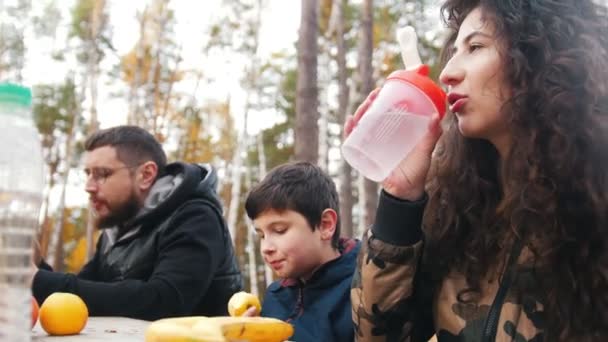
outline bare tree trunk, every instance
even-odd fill
[[[331,26],[326,32],[325,39],[322,39],[323,44],[319,45],[318,58],[318,69],[328,71],[320,73],[317,80],[318,90],[318,105],[317,110],[319,114],[318,125],[318,130],[319,154],[317,164],[323,171],[328,171],[330,142],[329,135],[329,115],[330,111],[329,96],[329,88],[333,81],[333,75],[330,71],[332,62],[330,40],[331,42]]]
[[[318,111],[317,66],[318,42],[317,44],[318,30],[318,0],[301,0],[301,24],[299,34],[298,49],[298,68],[296,110],[295,142],[294,144],[296,160],[308,161],[315,164],[318,160],[318,120],[319,116]]]
[[[328,170],[329,152],[328,126],[329,124],[328,113],[329,115],[327,106],[323,106],[325,107],[320,112],[318,123],[319,135],[319,140],[318,144],[319,148],[319,154],[317,164],[321,169],[326,171]]]
[[[166,28],[169,19],[168,6],[169,0],[157,0],[158,6],[158,10],[155,29],[157,34],[155,46],[156,50],[155,58],[155,65],[153,73],[155,78],[152,83],[153,87],[152,92],[148,94],[148,100],[152,102],[149,105],[152,111],[150,113],[152,121],[152,130],[158,136],[163,135],[163,126],[166,122],[164,113],[168,112],[170,98],[173,88],[173,83],[174,77],[177,73],[181,59],[181,45],[178,47],[176,64],[173,72],[168,71],[169,67],[167,53],[163,53],[162,48],[165,40]],[[163,83],[166,79],[169,82],[167,91],[161,91],[161,86],[166,87]],[[161,94],[165,97],[163,102],[160,98]],[[161,108],[158,107],[161,102],[163,104]],[[163,65],[167,66],[165,69]]]
[[[364,186],[366,196],[365,197],[365,222],[366,226],[370,226],[374,222],[378,203],[379,193],[379,189],[378,184],[370,180],[365,179]]]
[[[158,88],[162,78],[161,71],[161,47],[164,34],[165,14],[165,6],[161,1],[158,11],[155,7],[152,12],[155,16],[153,19],[156,36],[156,40],[151,47],[151,55],[154,51],[154,56],[150,62],[150,67],[148,70],[148,75],[146,87],[145,105],[146,109],[146,122],[144,127],[150,128],[154,135],[158,136],[157,125],[157,114],[156,101],[158,97]]]
[[[228,214],[228,223],[234,244],[236,238],[236,233],[235,229],[237,222],[238,211],[240,203],[241,173],[243,153],[245,153],[248,139],[248,117],[251,106],[251,95],[256,89],[258,61],[257,55],[259,46],[259,28],[261,21],[262,0],[258,0],[257,3],[256,23],[254,26],[253,38],[254,40],[251,63],[247,72],[246,79],[247,86],[246,93],[244,116],[243,128],[239,135],[237,150],[233,158],[232,169],[232,187],[231,196]]]
[[[71,168],[73,163],[75,146],[75,135],[78,130],[77,126],[78,124],[81,111],[81,104],[86,90],[87,78],[83,75],[82,88],[74,100],[75,102],[72,108],[72,117],[71,128],[67,135],[65,145],[66,154],[64,159],[66,164],[62,179],[62,187],[58,211],[58,215],[57,220],[49,242],[49,247],[47,253],[49,256],[48,262],[56,271],[62,271],[63,267],[63,245],[62,236],[65,217],[65,198],[67,185]]]
[[[90,95],[91,95],[90,114],[89,134],[99,129],[99,123],[97,117],[97,89],[99,73],[99,58],[97,42],[99,38],[99,33],[101,25],[102,16],[105,8],[105,0],[96,0],[90,16],[91,28],[89,44],[88,68]],[[86,243],[86,257],[88,261],[93,255],[95,250],[94,243],[94,232],[95,228],[93,222],[92,211],[90,206],[87,211],[86,228],[86,233],[85,237]]]
[[[263,141],[263,134],[260,132],[256,137],[259,163],[258,168],[259,166],[259,179],[262,180],[266,175],[267,171],[266,158]],[[265,285],[266,287],[270,285],[274,279],[273,270],[266,264],[264,264],[264,271]]]
[[[361,11],[361,36],[359,50],[359,71],[361,75],[361,99],[365,98],[374,88],[372,61],[373,49],[373,0],[364,0]],[[375,219],[375,215],[378,199],[378,187],[377,183],[366,179],[364,187],[365,191],[365,199],[364,214],[366,227],[371,225]]]
[[[357,178],[357,187],[359,196],[358,207],[359,211],[358,212],[358,221],[357,230],[356,234],[359,236],[365,231],[366,227],[366,213],[365,206],[366,200],[365,183],[365,179],[360,173]]]
[[[162,110],[159,114],[159,117],[164,121],[161,123],[166,124],[169,119],[168,117],[170,100],[173,93],[174,86],[178,71],[179,71],[179,67],[182,61],[182,45],[180,45],[177,50],[177,54],[178,56],[174,68],[169,77],[169,83],[167,92],[166,92]],[[161,131],[165,128],[161,126],[159,129]]]
[[[243,220],[247,228],[247,240],[246,249],[248,256],[248,270],[250,282],[250,291],[254,296],[259,296],[259,292],[257,272],[257,257],[255,243],[255,233],[254,229],[247,216],[248,215],[243,215]],[[251,174],[249,162],[249,158],[245,157],[245,184],[247,189],[251,189]]]
[[[336,62],[338,69],[338,85],[339,89],[338,98],[338,110],[337,115],[340,123],[345,122],[348,108],[349,96],[349,87],[347,83],[346,50],[346,46],[344,38],[344,17],[343,8],[345,5],[345,0],[334,0],[332,12],[332,16],[335,29],[336,45],[337,49]],[[342,158],[339,172],[340,186],[339,190],[340,198],[340,214],[341,232],[344,237],[354,237],[353,227],[352,208],[354,200],[352,190],[352,167]]]
[[[145,52],[144,48],[145,30],[147,22],[147,6],[141,14],[139,32],[140,35],[136,46],[135,53],[136,62],[134,67],[133,78],[130,89],[129,100],[129,111],[126,123],[134,125],[139,124],[140,118],[139,110],[140,104],[139,88],[141,84],[141,76],[143,65],[143,61]]]
[[[99,73],[99,69],[97,63],[93,62],[94,64],[90,65],[91,68],[89,72],[90,80],[90,93],[91,97],[90,114],[90,127],[89,131],[93,132],[99,129],[99,125],[97,111],[97,86]]]
[[[37,237],[40,247],[40,255],[45,259],[47,255],[48,245],[50,238],[51,232],[51,228],[49,215],[49,211],[50,195],[55,185],[55,181],[54,176],[57,171],[57,162],[50,162],[48,170],[48,178],[49,180],[45,191],[44,206],[44,212],[43,216],[44,220]],[[51,161],[56,160],[55,156],[59,154],[58,150],[59,148],[58,144],[53,144],[55,148],[51,147],[49,153],[50,157],[49,158]]]
[[[91,117],[90,122],[90,131],[95,131],[98,129],[99,125],[97,117],[97,88],[99,73],[99,47],[97,43],[99,39],[99,34],[102,22],[102,18],[105,7],[105,0],[95,0],[93,9],[90,15],[90,22],[91,22],[89,42],[88,69],[89,83],[91,99],[90,112]]]
[[[258,153],[259,165],[258,164],[259,172],[259,179],[262,180],[265,176],[267,172],[266,157],[263,141],[263,134],[260,132],[256,137],[257,149]]]
[[[86,259],[87,261],[91,259],[95,253],[95,241],[94,235],[95,229],[93,212],[91,206],[90,208],[90,204],[87,210],[86,225],[86,236],[85,234],[86,242]]]
[[[63,249],[62,236],[65,217],[65,200],[67,184],[69,176],[70,167],[68,164],[65,171],[63,172],[61,194],[57,211],[58,215],[50,238],[47,254],[48,254],[48,263],[57,271],[62,271],[63,267]],[[71,139],[69,136],[66,145],[70,144]],[[71,151],[67,150],[69,151],[71,155]]]
[[[247,238],[247,246],[246,246],[248,257],[248,264],[250,283],[250,292],[258,298],[260,293],[259,288],[257,272],[257,256],[255,244],[255,239],[256,234],[253,227],[251,223],[247,219],[245,214],[244,221],[246,224],[248,233]]]
[[[248,108],[245,109],[245,117],[243,130],[239,134],[238,145],[232,161],[231,170],[231,193],[230,202],[228,210],[228,226],[233,243],[236,241],[236,230],[238,211],[240,204],[240,195],[242,175],[242,160],[247,138],[247,124]]]

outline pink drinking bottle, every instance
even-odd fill
[[[416,37],[411,28],[407,37],[409,44],[405,46],[402,38],[402,56],[406,65],[411,65],[409,69],[396,71],[390,74],[375,100],[342,145],[342,155],[349,164],[367,178],[379,182],[385,179],[407,155],[427,131],[430,119],[437,112],[442,118],[446,110],[446,96],[444,91],[428,77],[429,66],[420,64],[416,46]],[[405,54],[414,55],[413,59]]]

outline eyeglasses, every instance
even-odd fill
[[[105,183],[107,179],[114,175],[118,171],[124,169],[130,169],[138,167],[141,164],[136,164],[138,165],[133,165],[114,168],[99,167],[97,168],[85,169],[84,172],[87,181],[91,178],[95,184],[100,185]]]

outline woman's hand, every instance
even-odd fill
[[[395,169],[382,183],[384,190],[393,196],[401,199],[413,201],[420,199],[424,193],[426,179],[430,166],[432,153],[438,140],[442,133],[439,114],[434,114],[429,123],[427,132],[417,145],[415,146],[405,159],[401,161]],[[344,127],[345,138],[350,134],[377,96],[380,90],[379,88],[371,92],[366,99],[357,109],[354,115],[347,117]]]

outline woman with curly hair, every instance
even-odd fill
[[[441,10],[452,33],[444,50],[446,63],[439,80],[447,86],[450,112],[440,127],[438,116],[431,122],[427,135],[384,182],[375,223],[366,236],[351,294],[356,335],[359,341],[426,341],[435,333],[439,341],[608,341],[608,15],[606,6],[587,0],[447,0]],[[376,96],[374,91],[344,126],[349,134]]]

